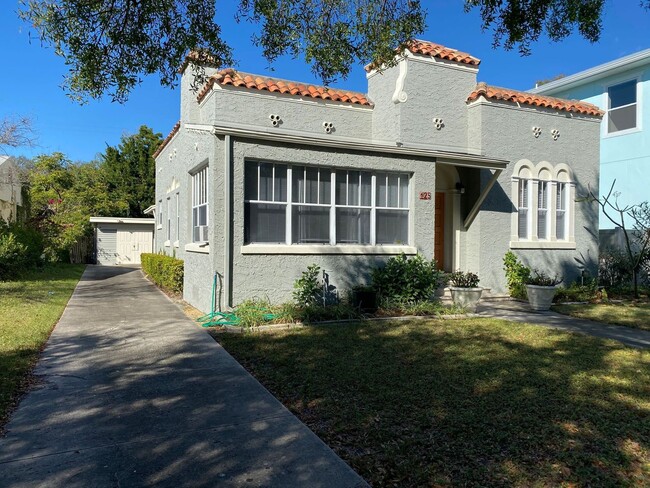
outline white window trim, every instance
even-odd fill
[[[163,227],[163,201],[161,198],[158,202],[158,215],[157,230],[161,230]]]
[[[287,202],[266,201],[245,199],[244,203],[279,204],[286,205],[286,230],[284,243],[252,243],[244,244],[241,248],[242,254],[398,254],[403,252],[407,254],[417,254],[417,249],[412,245],[413,237],[412,222],[413,216],[411,175],[407,172],[402,172],[334,167],[323,167],[301,163],[277,162],[252,159],[246,161],[253,163],[265,163],[283,165],[287,167]],[[292,209],[293,205],[305,205],[326,207],[330,208],[330,242],[319,244],[293,244],[292,228]],[[294,202],[292,197],[293,181],[293,170],[297,167],[309,167],[317,169],[330,171],[330,204],[309,204]],[[370,225],[370,244],[354,244],[336,243],[336,208],[366,208],[371,210]],[[371,206],[353,206],[336,204],[336,170],[343,171],[358,171],[371,173]],[[407,240],[406,244],[376,244],[376,209],[383,210],[399,210],[408,211]],[[408,175],[407,207],[380,207],[376,205],[376,174],[383,174]],[[258,199],[259,195],[259,168],[258,170]],[[400,197],[398,184],[398,203]],[[273,183],[273,192],[276,187]]]
[[[180,237],[180,197],[179,192],[175,192],[176,214],[176,231],[175,235],[176,239],[174,242],[174,247],[178,248],[179,247]]]
[[[171,197],[167,197],[166,201],[167,221],[166,238],[166,242],[170,242],[171,240],[172,229],[171,228]]]
[[[575,181],[558,181],[558,176],[561,171],[571,175],[570,169],[564,164],[559,164],[554,167],[545,162],[541,162],[536,166],[527,161],[522,161],[515,166],[511,180],[511,195],[512,201],[517,203],[511,217],[511,239],[509,245],[510,249],[576,249],[574,229],[575,213]],[[529,180],[528,197],[529,204],[527,221],[529,230],[528,239],[519,238],[518,228],[519,220],[518,204],[519,200],[519,182],[524,179]],[[538,185],[540,181],[546,181],[549,185],[547,190],[550,196],[547,200],[547,239],[538,239]],[[565,229],[566,239],[557,240],[556,205],[556,192],[558,183],[566,183],[567,189],[565,208]],[[551,180],[546,179],[540,180],[538,176],[543,169],[550,170],[553,176]],[[518,176],[525,167],[531,172],[531,178],[522,178]]]
[[[629,77],[617,79],[603,86],[603,109],[605,113],[603,120],[601,134],[601,138],[608,138],[622,136],[635,133],[642,131],[642,110],[643,112],[642,97],[643,91],[642,89],[641,76],[637,75],[636,77],[629,78]],[[636,81],[636,126],[632,128],[610,133],[608,130],[609,124],[609,88],[631,81]],[[616,108],[623,108],[624,106]]]
[[[206,227],[209,236],[209,225],[210,221],[209,208],[209,174],[208,165],[204,165],[191,173],[192,188],[191,199],[191,234],[190,239],[192,243],[199,244],[204,244],[208,242],[208,239],[195,241],[194,239],[195,231],[195,210],[205,206],[206,208],[206,225],[197,227]],[[196,204],[197,200],[204,203]],[[203,192],[203,194],[197,194],[197,192]]]

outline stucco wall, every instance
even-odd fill
[[[315,263],[328,271],[332,284],[342,291],[353,285],[366,282],[372,268],[385,261],[388,256],[368,255],[325,255],[321,254],[303,255],[259,255],[241,254],[244,243],[244,161],[249,158],[300,164],[316,164],[326,167],[352,168],[362,170],[405,172],[412,173],[410,192],[412,204],[411,221],[411,242],[425,258],[431,259],[433,255],[433,236],[434,214],[433,201],[414,199],[419,191],[432,191],[435,187],[435,164],[429,161],[397,158],[363,153],[349,153],[332,150],[317,150],[303,146],[287,146],[238,141],[233,144],[234,173],[233,220],[233,300],[235,304],[253,296],[268,297],[272,302],[290,301],[293,283],[309,265]]]
[[[271,131],[275,129],[299,131],[307,134],[312,133],[322,136],[326,134],[323,122],[331,122],[333,126],[332,136],[371,139],[372,111],[370,107],[291,96],[234,88],[217,88],[201,104],[201,122],[213,125],[233,125],[267,129]],[[273,127],[270,114],[279,115],[281,121],[278,127]]]
[[[571,168],[573,180],[576,184],[576,196],[584,195],[588,187],[598,192],[599,128],[599,119],[575,116],[560,112],[545,111],[493,103],[480,103],[470,108],[470,114],[479,113],[483,123],[481,129],[483,151],[487,156],[509,160],[510,164],[503,172],[484,203],[473,226],[478,226],[478,234],[475,228],[463,236],[469,241],[465,244],[467,264],[477,265],[483,286],[491,287],[495,292],[505,292],[505,277],[502,268],[503,257],[509,249],[510,236],[513,232],[511,218],[516,206],[511,199],[513,167],[518,160],[527,159],[536,164],[544,160],[552,165],[563,163]],[[598,244],[597,231],[598,207],[593,203],[574,203],[575,215],[575,235],[576,249],[519,249],[513,250],[528,266],[565,277],[565,283],[569,283],[578,277],[580,273],[575,257],[589,262],[588,270],[594,277],[597,272]],[[491,174],[485,169],[482,173],[482,185],[486,184]],[[532,127],[539,127],[543,130],[539,138],[534,138]],[[555,141],[550,134],[553,129],[560,130],[560,137]]]
[[[211,243],[220,238],[216,233],[221,227],[214,224],[222,215],[216,202],[216,197],[223,192],[222,183],[217,176],[223,165],[217,158],[222,154],[218,150],[218,141],[211,133],[189,132],[182,127],[179,131],[156,159],[156,224],[154,252],[161,252],[168,255],[173,255],[185,261],[184,299],[201,310],[205,311],[209,310],[211,301],[210,297],[214,258],[213,253],[217,246],[209,246],[198,252],[186,251],[186,244],[192,242],[192,228],[191,173],[206,164],[208,165],[210,202],[209,209],[209,235]],[[167,211],[166,201],[169,197],[171,202],[171,239],[167,241],[167,215],[163,214],[162,226],[158,225],[160,200],[163,201],[163,211]],[[177,192],[179,200],[180,226],[179,233],[176,229],[177,216],[175,202]]]

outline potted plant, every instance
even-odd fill
[[[528,299],[531,308],[536,311],[544,311],[549,310],[556,292],[557,285],[563,280],[557,276],[552,277],[535,269],[530,277],[526,281],[526,287]]]
[[[482,294],[483,289],[479,287],[479,278],[475,273],[469,272],[457,271],[450,274],[448,278],[453,303],[471,311],[475,311]]]

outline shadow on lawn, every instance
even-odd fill
[[[474,320],[458,322],[371,324],[311,328],[284,333],[218,337],[221,342],[277,396],[373,485],[428,486],[439,484],[544,486],[565,483],[595,486],[650,483],[650,419],[648,403],[650,396],[650,354],[596,339],[507,322]]]

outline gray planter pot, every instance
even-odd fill
[[[548,286],[526,285],[528,300],[531,308],[536,311],[545,311],[549,310],[556,292],[556,286]]]
[[[481,288],[472,288],[450,287],[451,294],[453,303],[470,311],[475,311],[481,297],[483,289]]]

